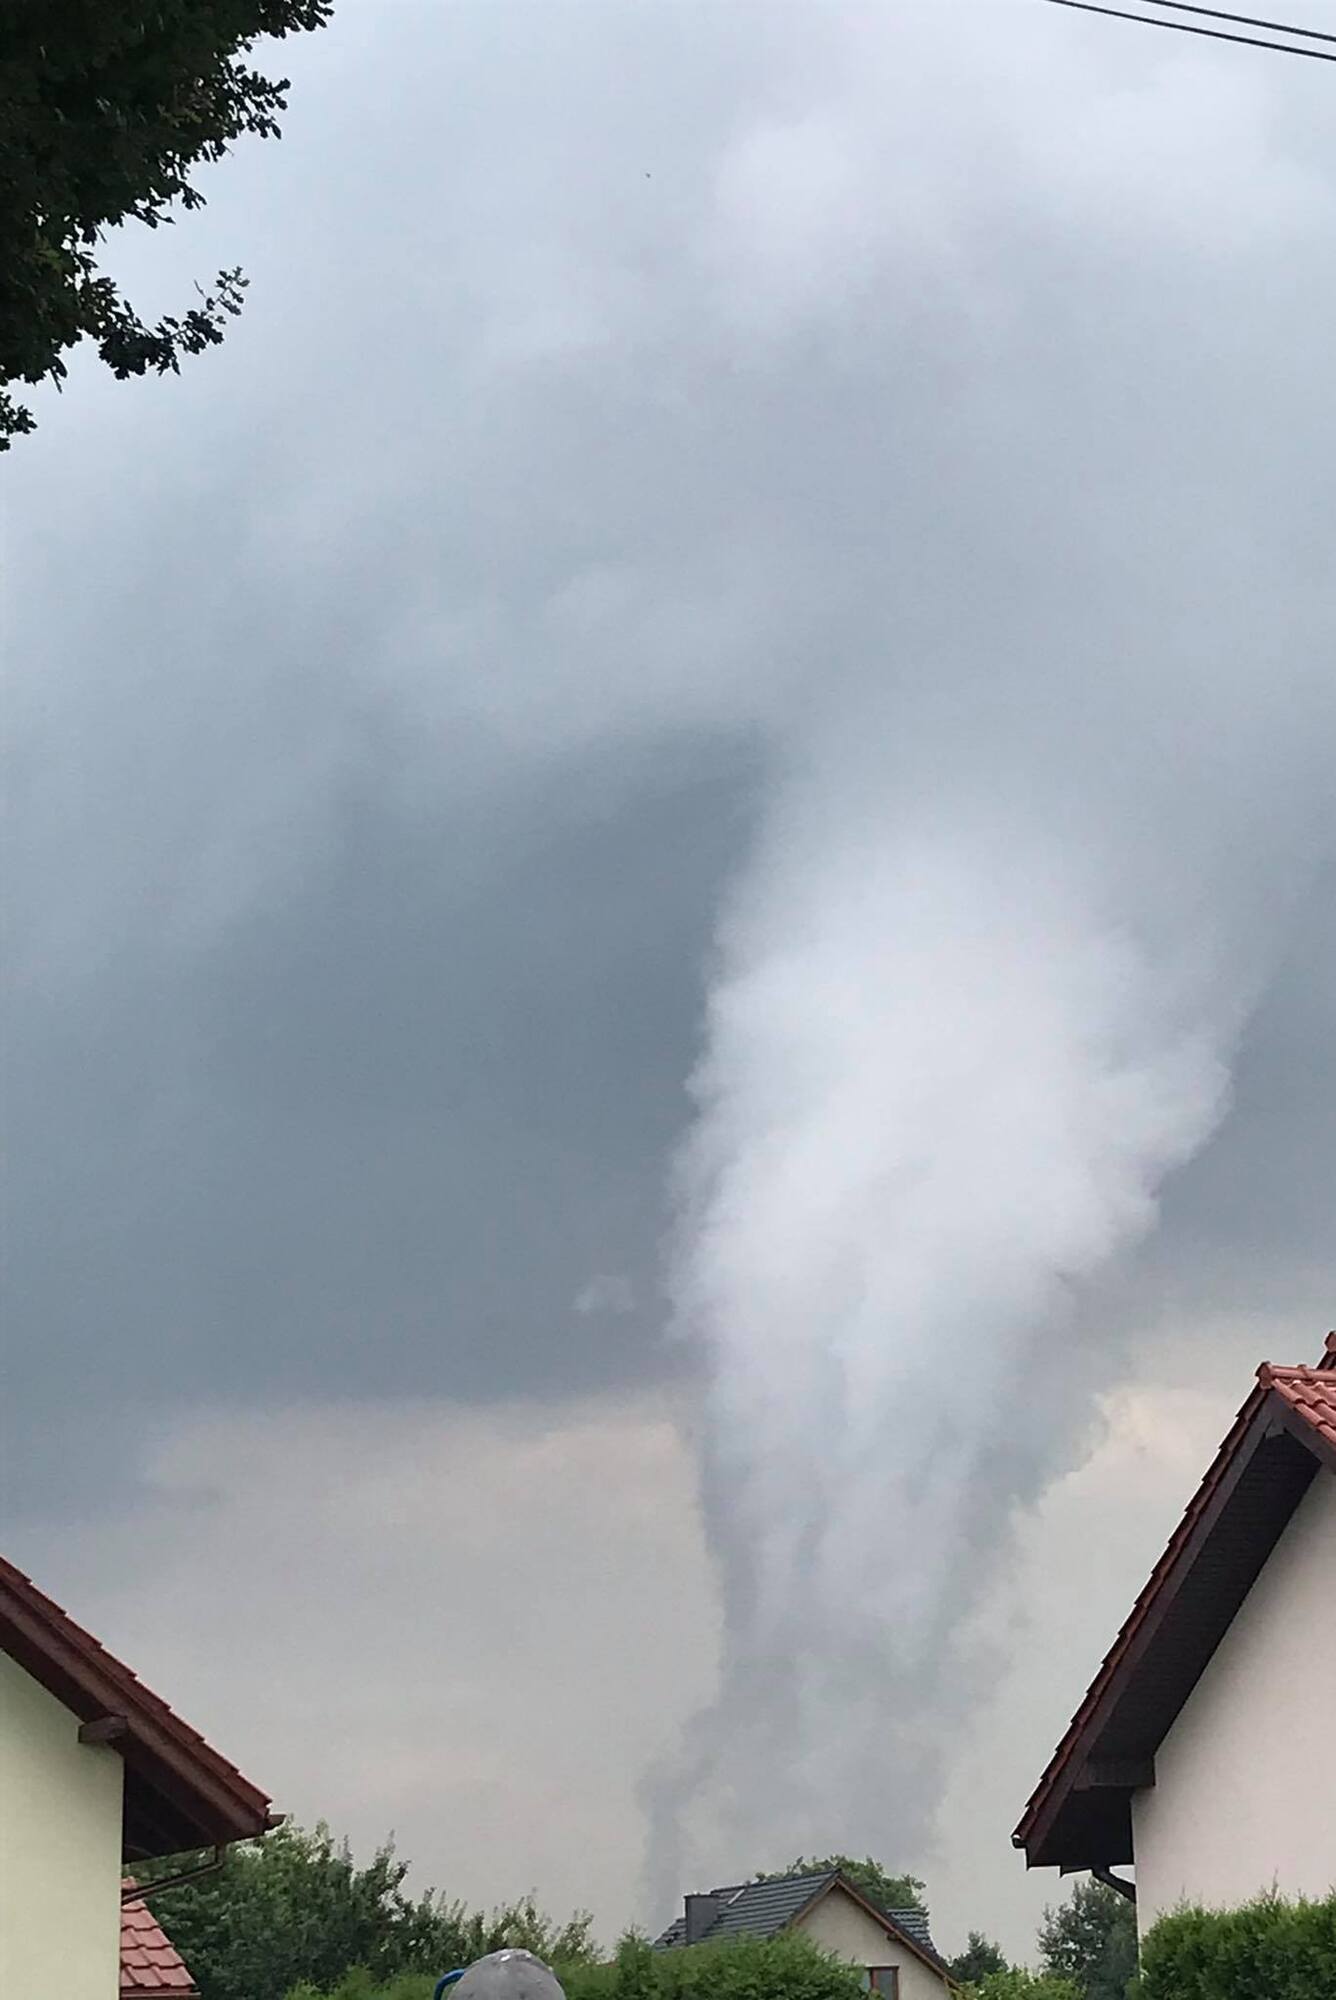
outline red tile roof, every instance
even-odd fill
[[[106,1722],[106,1738],[125,1763],[125,1859],[134,1860],[256,1837],[271,1826],[270,1800],[92,1636],[9,1562],[0,1556],[0,1648],[85,1723]]]
[[[175,2000],[198,2000],[198,1991],[191,1973],[145,1903],[139,1899],[123,1903],[121,1912],[120,1987],[121,2000],[145,1994],[175,1996]]]
[[[1336,1451],[1336,1369],[1328,1364],[1318,1369],[1264,1366],[1259,1372],[1259,1381],[1276,1393],[1284,1405],[1306,1423],[1329,1448]],[[1336,1346],[1331,1355],[1336,1361]]]
[[[1126,1769],[1127,1757],[1112,1759],[1107,1782],[1101,1784],[1092,1761],[1102,1754],[1103,1730],[1159,1642],[1175,1597],[1228,1506],[1235,1485],[1260,1442],[1285,1430],[1321,1464],[1336,1472],[1336,1333],[1331,1333],[1316,1367],[1259,1366],[1255,1385],[1117,1637],[1031,1797],[1012,1840],[1026,1851],[1029,1865],[1089,1866],[1131,1860],[1130,1850],[1081,1857],[1095,1827],[1104,1841],[1131,1840],[1126,1805],[1135,1784]],[[1251,1549],[1238,1540],[1228,1554],[1215,1609],[1226,1606],[1235,1584],[1240,1602],[1252,1580],[1245,1565],[1264,1562],[1317,1466],[1303,1458],[1274,1489],[1275,1505]],[[1168,1665],[1161,1684],[1169,1687],[1178,1676],[1184,1701],[1204,1663],[1176,1641],[1164,1648]],[[1152,1728],[1142,1747],[1152,1756],[1159,1742]],[[1071,1830],[1054,1835],[1065,1814],[1072,1818]]]

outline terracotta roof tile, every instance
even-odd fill
[[[175,1997],[175,2000],[198,2000],[198,1989],[186,1965],[144,1902],[132,1900],[123,1904],[121,1913],[120,1990],[122,1998],[149,1993]]]
[[[178,1810],[172,1848],[127,1846],[127,1857],[255,1837],[271,1826],[270,1800],[134,1674],[12,1564],[0,1556],[0,1647],[85,1721],[109,1715],[125,1720],[126,1733],[115,1745],[127,1766],[127,1820],[135,1801],[133,1787],[158,1784],[156,1771],[171,1770],[171,1794]]]
[[[1307,1423],[1330,1446],[1336,1449],[1336,1370],[1324,1369],[1275,1367],[1267,1365],[1259,1373],[1259,1379],[1279,1396],[1283,1403]]]
[[[6,1559],[0,1556],[0,1582],[21,1589],[30,1602],[39,1607],[100,1673],[120,1684],[136,1707],[156,1717],[181,1743],[186,1743],[215,1769],[268,1804],[268,1799],[255,1791],[236,1766],[223,1757],[164,1701],[145,1685],[134,1672],[108,1652],[95,1637],[80,1626],[67,1612]]]

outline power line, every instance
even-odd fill
[[[1336,34],[1270,20],[1244,16],[1210,7],[1192,4],[1187,0],[1145,0],[1145,4],[1157,6],[1176,13],[1185,13],[1269,30],[1273,32],[1336,45]]]
[[[1097,0],[1048,0],[1053,4],[1079,11],[1121,19],[1158,29],[1329,62],[1336,62],[1336,51],[1293,45],[1209,28],[1184,21],[1171,21],[1102,4],[1097,4]],[[1267,22],[1251,22],[1248,17],[1236,16],[1208,9],[1183,7],[1186,11],[1216,19],[1237,21],[1243,24],[1270,27],[1281,33],[1294,33],[1317,39],[1336,42],[1336,36],[1324,35],[1314,30],[1285,28],[1282,24]],[[1182,0],[1149,0],[1149,4],[1180,5]]]

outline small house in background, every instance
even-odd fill
[[[837,1957],[863,1969],[869,1990],[896,2000],[940,2000],[953,1990],[945,1965],[933,1946],[926,1917],[918,1909],[883,1912],[838,1870],[730,1886],[686,1897],[683,1914],[657,1939],[655,1949],[665,1950],[745,1938],[766,1939],[797,1931]]]
[[[1325,1897],[1336,1882],[1336,1475],[1336,1334],[1316,1367],[1261,1366],[1253,1389],[1050,1762],[1013,1837],[1031,1865],[1094,1873],[1135,1898],[1141,1931],[1181,1902],[1233,1908],[1274,1887],[1283,1895]],[[1135,1884],[1109,1872],[1126,1863],[1135,1866]]]
[[[143,2000],[143,1995],[155,1995],[160,2000],[201,2000],[191,1973],[144,1901],[137,1896],[134,1882],[124,1883],[121,1911],[119,2000]]]
[[[126,1944],[139,1983],[123,1990],[190,1995],[188,1976],[130,1883],[123,1891],[126,1865],[257,1837],[275,1824],[268,1799],[22,1573],[0,1557],[0,1993],[30,2000],[118,2000]],[[164,1945],[172,1958],[161,1965],[178,1983],[152,1985]]]

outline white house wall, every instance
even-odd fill
[[[12,2000],[117,2000],[119,1989],[119,1910],[123,1766],[113,1749],[79,1744],[77,1718],[9,1658],[0,1653],[0,1995]]]
[[[844,1960],[862,1966],[896,1966],[899,1971],[900,2000],[945,2000],[946,1982],[909,1951],[889,1938],[885,1932],[854,1900],[835,1888],[800,1922],[799,1928],[826,1950]]]
[[[1182,1900],[1217,1907],[1237,1906],[1275,1884],[1282,1894],[1324,1896],[1336,1885],[1336,1707],[1336,1475],[1321,1469],[1156,1756],[1156,1786],[1134,1797],[1133,1818],[1139,1920],[1143,1929]]]

